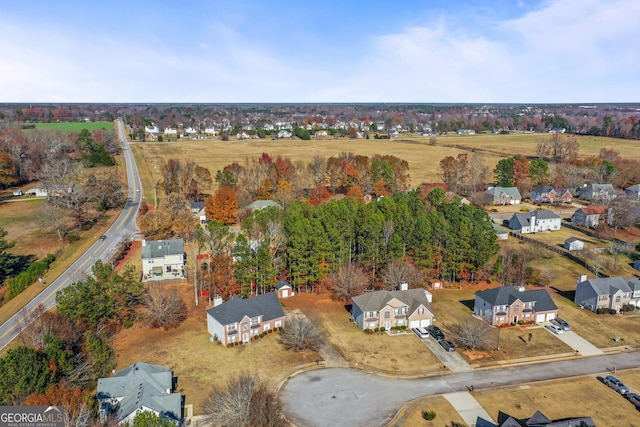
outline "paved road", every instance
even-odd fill
[[[140,179],[133,154],[124,137],[125,133],[122,121],[118,120],[116,124],[124,156],[129,186],[128,191],[128,199],[125,207],[115,222],[106,233],[107,239],[99,240],[99,235],[95,236],[96,242],[63,273],[49,285],[20,311],[0,326],[0,350],[8,345],[20,332],[26,325],[25,313],[30,314],[40,303],[47,310],[55,306],[55,296],[57,292],[75,281],[80,280],[90,274],[92,266],[96,260],[108,261],[122,240],[130,237],[138,231],[136,223],[136,216],[142,197],[142,189]],[[32,286],[39,286],[37,283]]]
[[[468,391],[467,387],[472,385],[475,390],[583,375],[606,373],[608,368],[615,366],[619,370],[640,367],[640,351],[613,354],[509,367],[487,369],[452,374],[445,376],[422,379],[401,380],[371,375],[357,370],[338,368],[319,369],[302,373],[288,380],[279,391],[285,413],[294,424],[301,427],[360,426],[385,426],[406,402],[424,396]]]

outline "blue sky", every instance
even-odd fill
[[[120,1],[101,2],[70,0],[62,2],[27,0],[3,4],[0,16],[0,102],[425,102],[536,103],[639,102],[640,89],[640,24],[640,0],[434,0],[359,0],[314,2],[282,0]]]

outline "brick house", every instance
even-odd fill
[[[540,323],[554,319],[557,315],[558,309],[546,290],[520,290],[512,286],[504,286],[475,292],[474,315],[480,317],[493,326],[498,326],[520,321]]]
[[[386,291],[379,291],[369,292],[352,298],[352,317],[359,327],[364,330],[384,327],[388,331],[392,326],[423,327],[428,326],[436,319],[430,307],[432,299],[432,294],[423,289],[407,289],[409,290]]]
[[[640,308],[640,279],[637,278],[627,279],[620,277],[609,277],[605,278],[596,278],[582,281],[577,284],[575,295],[574,302],[594,312],[600,309],[619,311],[625,305],[629,304]]]

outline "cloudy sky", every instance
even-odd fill
[[[640,102],[640,24],[640,0],[352,0],[307,1],[301,0],[217,0],[149,1],[23,0],[4,3],[0,16],[0,102],[420,102],[541,103]]]

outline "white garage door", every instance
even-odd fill
[[[412,328],[420,327],[420,321],[418,320],[411,320],[410,325],[411,329]]]
[[[546,317],[547,322],[548,321],[554,319],[556,317],[555,314],[556,313],[548,313]]]
[[[282,296],[283,298],[287,298],[289,295],[289,290],[287,289],[283,289]]]
[[[536,317],[536,321],[537,323],[541,323],[545,321],[545,315],[543,314],[537,314]]]
[[[420,327],[426,327],[430,325],[431,323],[430,319],[424,319],[420,321]]]

